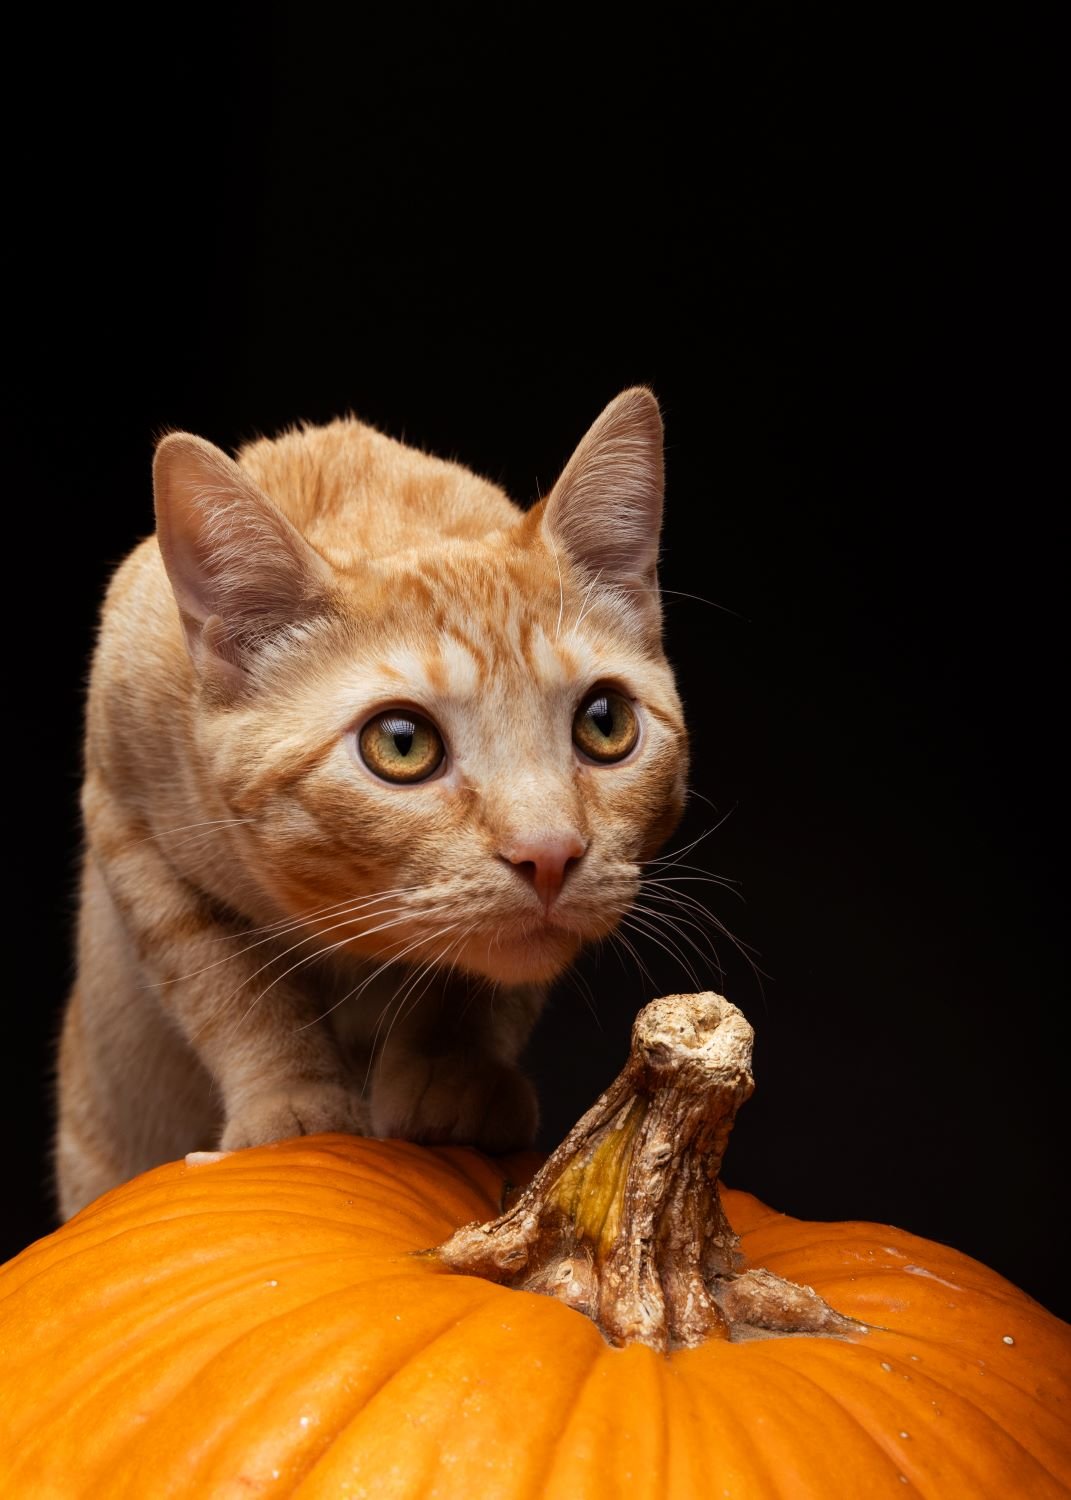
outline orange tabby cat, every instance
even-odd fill
[[[515,1062],[543,1003],[544,988],[587,941],[608,934],[636,896],[640,867],[672,829],[681,811],[687,756],[680,704],[661,646],[656,566],[663,491],[662,428],[654,396],[639,387],[617,396],[587,433],[548,498],[524,514],[499,489],[459,466],[413,451],[351,418],[247,445],[236,463],[204,440],[178,432],[160,442],[155,463],[157,530],[121,566],[107,595],[89,695],[83,803],[86,833],[76,981],[66,1014],[60,1054],[57,1172],[64,1216],[139,1171],[196,1148],[234,1148],[327,1129],[475,1143],[494,1151],[531,1142],[538,1117],[534,1092]]]

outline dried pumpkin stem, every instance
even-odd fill
[[[750,1069],[753,1032],[743,1015],[723,997],[707,993],[664,997],[643,1008],[634,1024],[630,1057],[618,1078],[576,1125],[514,1204],[494,1222],[460,1228],[437,1252],[448,1268],[557,1298],[592,1318],[612,1344],[643,1343],[658,1349],[696,1345],[711,1337],[740,1338],[762,1333],[843,1333],[859,1329],[827,1306],[810,1288],[799,1287],[763,1271],[739,1271],[736,1238],[721,1207],[717,1179],[736,1111],[755,1088]]]

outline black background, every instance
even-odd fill
[[[694,800],[675,847],[719,824],[688,859],[737,882],[742,901],[715,886],[689,885],[758,957],[761,984],[732,944],[718,941],[726,977],[700,967],[702,983],[724,988],[757,1025],[757,1094],[737,1124],[727,1177],[792,1214],[890,1221],[977,1255],[1066,1316],[1065,1079],[1058,946],[1063,908],[1057,735],[1062,575],[1055,515],[1055,401],[1045,376],[1055,282],[1044,57],[1050,43],[996,19],[856,20],[821,36],[789,9],[720,10],[715,19],[602,17],[597,41],[581,34],[577,16],[532,9],[506,20],[443,6],[430,14],[267,6],[206,11],[157,9],[133,25],[86,13],[23,54],[26,100],[10,163],[25,187],[19,237],[27,253],[8,304],[19,331],[19,435],[31,437],[6,507],[26,532],[8,551],[10,694],[17,757],[9,786],[13,983],[5,1012],[4,1103],[12,1107],[3,1220],[7,1250],[46,1230],[50,1050],[70,969],[81,697],[96,608],[109,571],[151,523],[149,467],[154,436],[184,426],[228,447],[301,417],[322,421],[347,409],[422,447],[463,460],[526,502],[546,488],[601,405],[628,383],[650,382],[663,402],[669,448],[664,584],[715,604],[668,595],[668,641],[694,732]],[[562,984],[531,1048],[550,1145],[619,1066],[634,1009],[657,991],[694,987],[666,953],[642,944],[651,980],[624,972],[610,952],[584,962],[596,1010]]]

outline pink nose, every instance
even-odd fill
[[[502,857],[514,866],[520,874],[530,881],[547,913],[560,893],[563,883],[571,867],[580,861],[588,845],[574,832],[516,839],[502,851]]]

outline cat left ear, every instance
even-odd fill
[[[155,452],[154,480],[158,544],[179,610],[191,657],[198,670],[236,688],[244,682],[256,651],[286,627],[326,612],[334,572],[241,467],[211,443],[185,432],[165,436]]]
[[[563,549],[570,559],[605,585],[614,585],[631,597],[635,609],[651,623],[658,624],[657,565],[664,493],[663,428],[657,401],[650,389],[634,386],[613,399],[584,436],[545,503],[542,522],[544,536],[552,550]]]

